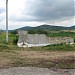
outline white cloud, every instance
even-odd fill
[[[25,7],[24,7],[26,3],[26,0],[9,0],[9,9],[8,7],[9,11],[9,17],[12,15],[16,16],[14,15],[20,16]]]
[[[61,23],[61,26],[69,26],[67,27],[74,25],[74,19],[73,18],[68,20],[57,22],[55,22],[55,25],[59,25],[59,27]]]
[[[45,23],[49,24],[65,26],[69,26],[74,25],[74,21],[75,21],[71,12],[74,10],[72,9],[71,8],[71,7],[73,0],[60,0],[62,1],[58,0],[7,0],[9,1],[8,3],[8,7],[9,11],[8,9],[9,15],[8,13],[9,19],[9,29],[14,29],[25,26],[37,26]],[[4,10],[6,9],[6,0],[0,0],[0,10],[1,8],[0,12],[1,10],[0,17],[0,29],[5,29],[5,23],[6,23],[5,21],[6,17],[5,19],[6,15],[5,17],[6,14]],[[68,6],[69,4],[70,6],[70,7]],[[65,7],[66,5],[66,9]],[[57,13],[57,17],[56,15]],[[72,7],[73,9],[73,6]],[[42,12],[44,13],[41,13]],[[61,13],[62,12],[64,13]]]
[[[10,30],[15,29],[26,26],[33,26],[31,27],[39,26],[41,23],[41,25],[45,23],[39,22],[33,22],[35,21],[29,22],[17,22],[9,21],[10,25],[9,24],[9,29],[12,29]]]

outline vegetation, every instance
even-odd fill
[[[39,30],[29,30],[28,33],[31,34],[46,34],[47,36],[48,32],[47,31],[38,29]]]
[[[50,37],[66,37],[64,36],[69,37],[70,36],[71,37],[75,37],[75,32],[71,32],[59,31],[50,31],[46,30],[48,31],[44,30],[29,30],[28,33],[31,34],[45,34]]]
[[[1,38],[0,43],[0,50],[1,48],[4,49],[2,48],[7,49],[9,48],[10,49],[14,48],[12,49],[16,48],[14,47],[19,48],[17,47],[18,35],[14,33],[16,32],[9,32],[9,41],[7,45],[6,41],[5,37],[6,39],[5,32],[1,32],[0,35],[0,40]],[[53,44],[55,45],[50,45],[43,47],[41,48],[42,51],[42,48],[43,48],[44,51],[46,47],[46,50],[64,50],[68,51],[66,50],[70,51],[75,50],[75,45],[71,45],[61,44],[55,44],[57,45]],[[46,31],[38,30],[37,32],[36,30],[35,33],[39,33],[40,34],[45,33],[47,36],[52,37],[59,37],[70,36],[74,38],[75,38],[75,33],[73,32],[62,32],[60,31],[56,33],[52,32],[48,31],[50,32]],[[32,30],[29,31],[30,33],[31,31]],[[35,31],[32,32],[33,34],[34,32]],[[37,50],[36,48],[35,50]],[[74,41],[75,41],[75,40],[74,39]]]
[[[47,50],[58,51],[75,51],[75,45],[65,44],[52,44],[54,45],[49,45],[42,48],[46,48]]]
[[[8,37],[9,41],[8,44],[16,44],[18,39],[18,35],[13,33],[8,32],[10,33],[8,35],[9,39]],[[6,33],[5,32],[1,32],[0,35],[0,43],[5,44],[6,44]]]
[[[43,30],[75,30],[75,25],[70,27],[68,27],[56,26],[44,24],[45,25],[41,25],[36,27],[30,27],[28,26],[20,28],[18,29],[25,30],[33,30],[31,29],[36,30],[38,29]]]
[[[75,33],[73,32],[65,32],[61,31],[57,33],[48,33],[47,36],[52,37],[75,37]]]
[[[15,32],[9,32],[9,41],[10,42],[6,43],[5,36],[5,32],[0,32],[0,40],[1,38],[0,43],[0,68],[16,67],[22,67],[26,66],[39,67],[54,68],[64,68],[73,69],[71,68],[75,69],[75,61],[74,57],[75,57],[73,54],[75,50],[75,43],[74,45],[64,44],[58,44],[50,45],[42,47],[38,47],[24,48],[18,48],[16,44],[17,44],[18,36]],[[69,32],[65,32],[57,31],[56,33],[53,31],[46,31],[38,30],[38,32],[39,34],[44,33],[48,36],[53,36],[51,37],[58,36],[63,36],[61,37],[66,36],[70,36],[75,37],[75,33],[71,32],[73,33]]]

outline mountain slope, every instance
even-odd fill
[[[41,25],[36,27],[32,27],[28,26],[16,29],[17,30],[68,30],[75,29],[75,25],[70,27],[57,26],[49,25],[43,24],[45,25]]]
[[[35,29],[39,29],[52,30],[63,30],[68,28],[66,27],[58,26],[46,25],[43,25],[35,27]]]
[[[44,24],[45,25],[41,25],[36,27],[23,27],[18,29],[23,30],[30,30],[34,29],[35,30],[39,29],[46,30],[66,30],[71,29],[75,29],[75,26],[69,27],[57,26],[48,25]]]

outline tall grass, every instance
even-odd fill
[[[47,49],[48,50],[58,51],[56,50],[60,51],[75,51],[75,45],[73,44],[74,45],[66,44],[55,44],[46,46],[42,47]]]
[[[47,36],[52,37],[75,37],[75,33],[73,32],[61,32],[61,31],[57,33],[48,33]]]
[[[8,36],[8,44],[13,44],[17,43],[18,39],[18,35],[16,34],[10,33],[9,31]],[[1,32],[0,35],[0,43],[6,44],[6,33],[5,32]]]

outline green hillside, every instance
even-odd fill
[[[30,27],[28,26],[16,29],[16,30],[20,29],[18,30],[34,30],[40,29],[44,30],[42,29],[47,30],[70,30],[75,29],[75,25],[70,27],[57,26],[44,24],[45,25],[41,25],[36,27]]]

